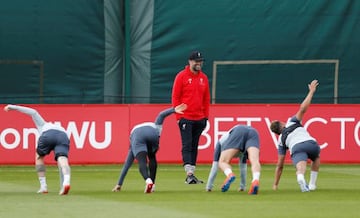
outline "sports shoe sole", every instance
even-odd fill
[[[59,195],[67,195],[69,193],[70,189],[70,185],[65,185],[60,192]]]
[[[259,190],[259,183],[258,181],[254,181],[252,184],[250,189],[248,193],[250,195],[257,195]]]
[[[223,184],[221,188],[221,191],[224,192],[228,191],[228,190],[230,187],[231,183],[232,183],[234,182],[236,177],[233,175],[227,178],[226,179]]]
[[[41,194],[48,194],[48,191],[46,190],[40,190],[36,193]]]
[[[312,191],[316,190],[316,186],[312,186],[310,184],[308,187],[310,191]]]
[[[301,192],[310,192],[310,189],[306,186],[303,188],[301,188]]]
[[[302,184],[303,183],[299,184],[301,192],[309,192],[310,191],[308,185],[306,183]]]

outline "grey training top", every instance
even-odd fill
[[[286,151],[286,149],[289,149],[291,155],[293,152],[293,150],[294,146],[300,143],[311,140],[314,141],[316,141],[316,139],[311,136],[307,130],[303,127],[299,127],[297,128],[289,134],[286,140],[286,147],[282,144],[281,140],[280,141],[279,139],[278,149],[278,153],[282,155],[285,155]],[[295,115],[293,116],[292,116],[290,120],[287,122],[285,127],[288,127],[295,124],[296,123],[301,123],[301,122],[299,119],[298,121]],[[282,136],[281,134],[279,137],[281,139]]]
[[[27,107],[15,105],[9,105],[9,109],[18,111],[31,116],[36,127],[40,134],[40,135],[44,132],[48,130],[53,129],[61,131],[66,132],[64,128],[60,126],[50,122],[46,122],[38,112],[34,109]]]

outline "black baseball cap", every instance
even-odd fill
[[[204,59],[202,55],[199,51],[195,51],[191,52],[191,53],[189,57],[189,60],[202,61],[204,61]]]

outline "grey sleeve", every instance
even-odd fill
[[[120,174],[118,182],[118,185],[122,185],[125,178],[127,174],[127,173],[135,159],[131,150],[132,149],[129,149],[127,157],[123,167]]]
[[[221,143],[218,141],[215,147],[213,159],[213,161],[217,161],[218,163],[221,153]]]
[[[214,182],[216,178],[218,170],[218,161],[214,161],[213,160],[212,165],[208,178],[206,185],[206,190],[212,190],[212,189],[214,186]]]
[[[238,166],[239,164],[240,178],[240,182],[239,187],[244,190],[245,190],[246,185],[247,171],[247,152],[244,153],[243,152],[239,158],[239,161]]]
[[[220,157],[221,151],[221,145],[218,141],[215,147],[213,160],[212,165],[208,178],[206,186],[206,190],[213,190],[211,189],[215,186],[213,185],[217,175],[218,169],[218,162]]]
[[[15,105],[9,105],[9,109],[18,111],[22,113],[26,114],[32,117],[33,121],[38,129],[39,129],[46,123],[44,119],[42,117],[35,109],[27,107]]]
[[[239,185],[241,189],[245,190],[246,185],[247,171],[247,164],[245,163],[241,163],[243,162],[239,161],[239,165],[240,177],[240,183]]]
[[[170,115],[175,112],[175,109],[173,108],[170,108],[166,109],[160,112],[157,117],[155,121],[155,125],[162,125],[166,117]]]
[[[247,151],[246,151],[242,153],[241,153],[239,157],[241,163],[246,164],[247,163],[248,155]]]

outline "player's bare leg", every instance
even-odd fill
[[[60,190],[59,195],[64,195],[68,194],[68,193],[70,189],[70,178],[71,172],[70,167],[68,162],[68,158],[64,156],[59,156],[57,160],[59,170],[60,170],[63,177],[62,185]],[[60,179],[61,181],[61,178]]]
[[[319,170],[320,164],[320,157],[319,157],[312,162],[310,175],[309,188],[311,191],[316,190],[316,183]]]
[[[48,193],[46,178],[46,168],[44,162],[44,156],[39,156],[36,152],[35,159],[35,167],[38,177],[40,185],[40,188],[37,193],[41,194],[45,194]]]
[[[228,149],[223,151],[222,151],[220,156],[219,163],[219,168],[223,171],[226,176],[226,179],[225,179],[221,188],[222,192],[226,192],[230,187],[231,184],[235,179],[236,178],[234,172],[233,174],[232,168],[230,163],[233,157],[238,156],[239,152],[239,150],[237,149]]]
[[[296,165],[296,169],[297,181],[299,185],[302,192],[308,192],[309,190],[309,189],[304,176],[306,171],[307,162],[305,161],[299,161]]]
[[[247,149],[248,157],[248,158],[251,164],[252,176],[252,181],[251,186],[248,193],[251,194],[257,194],[258,192],[259,187],[259,183],[261,167],[259,159],[259,154],[260,152],[258,148],[256,147],[250,147]]]

